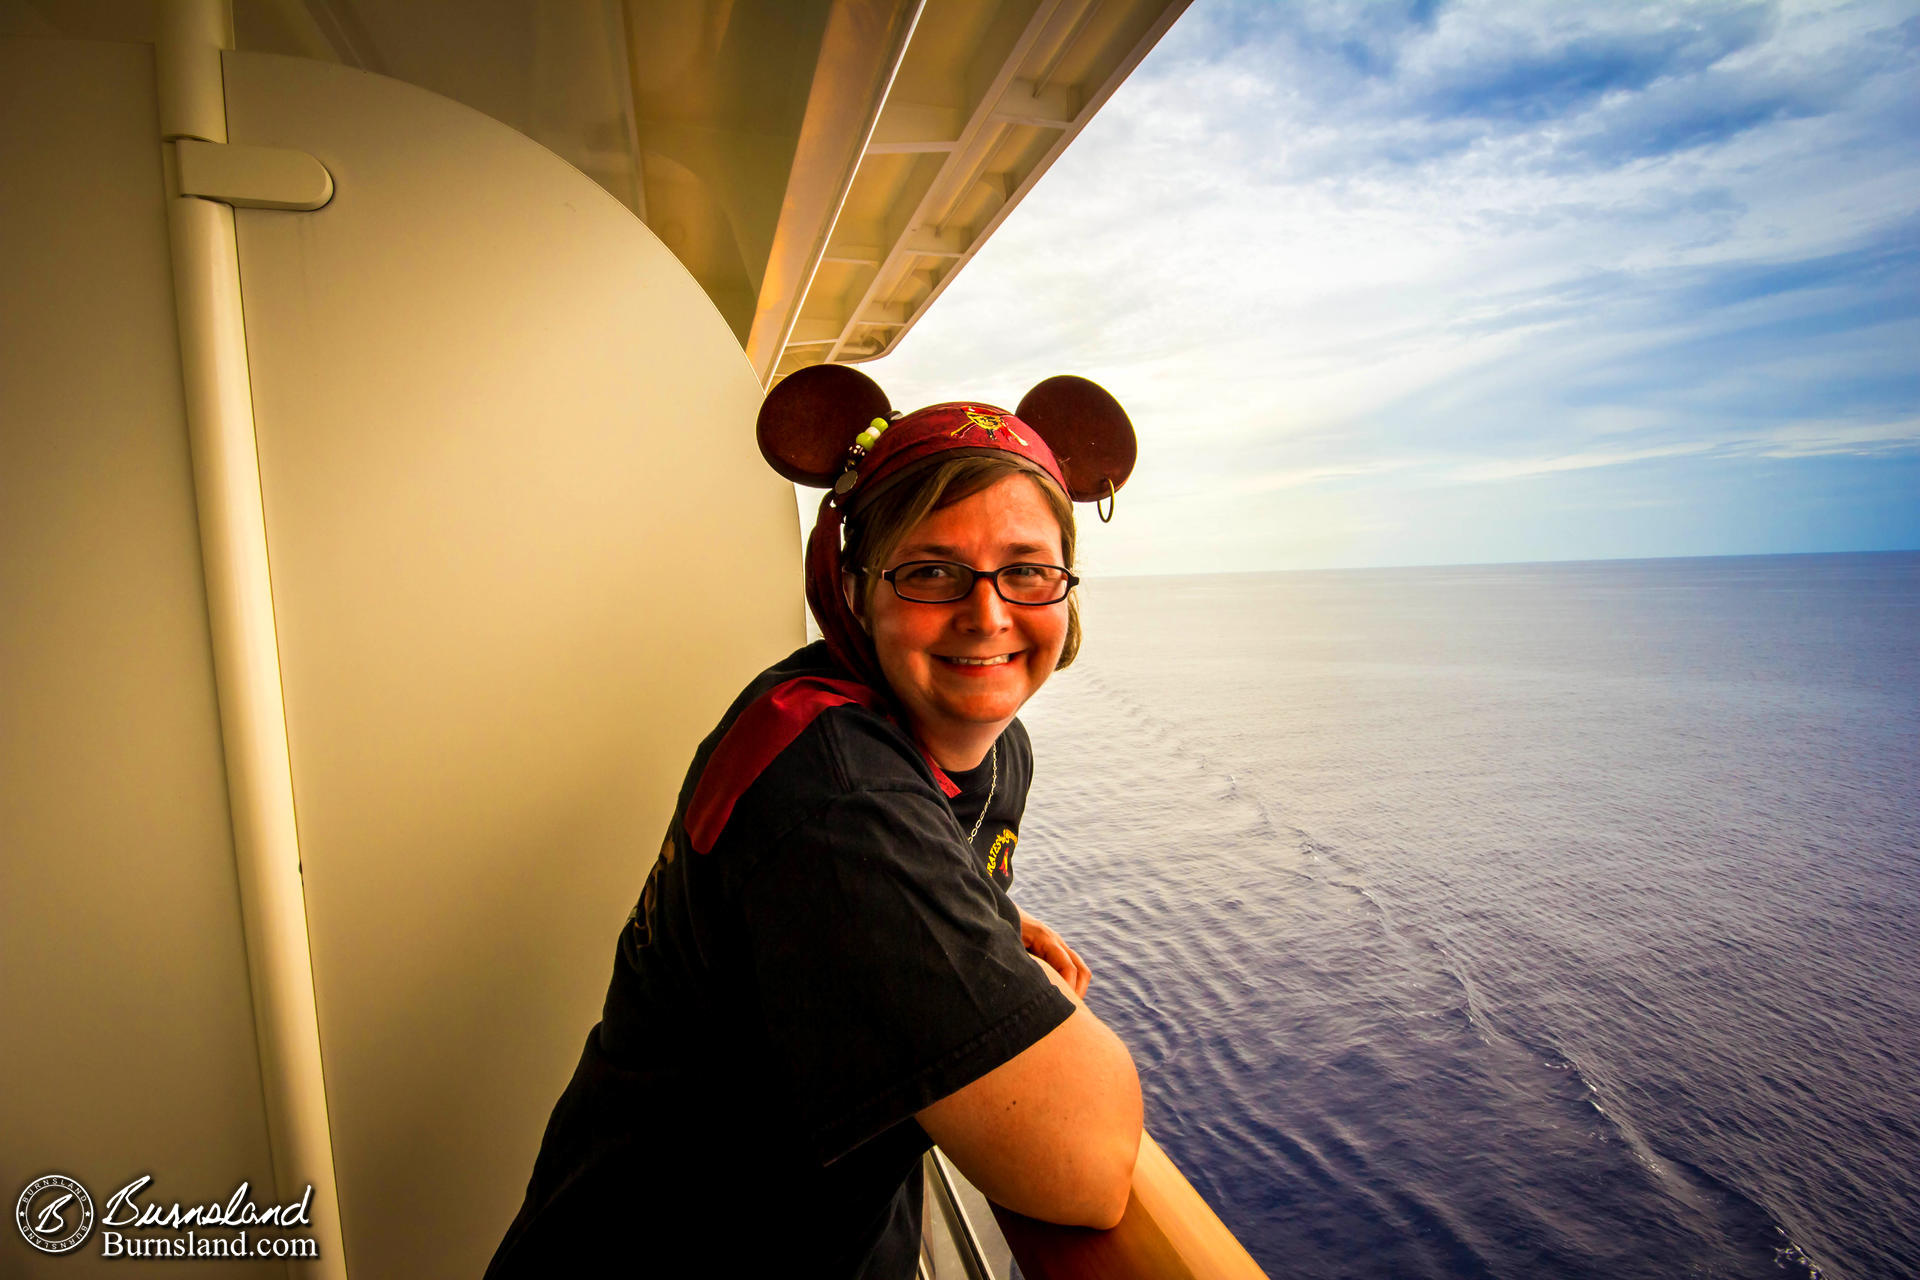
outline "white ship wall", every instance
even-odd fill
[[[174,313],[151,46],[9,39],[0,49],[0,397],[0,987],[0,1192],[7,1210],[29,1180],[55,1170],[78,1178],[101,1198],[143,1172],[173,1187],[225,1194],[243,1177],[259,1187],[273,1179],[250,1001]],[[128,1266],[92,1256],[37,1256],[8,1221],[0,1248],[0,1275],[86,1276]],[[272,1265],[179,1263],[174,1275],[260,1274]]]
[[[695,282],[646,228],[595,184],[513,130],[423,90],[339,66],[228,52],[225,75],[230,140],[307,151],[332,172],[337,194],[316,213],[237,210],[235,221],[276,637],[329,1128],[348,1269],[355,1276],[477,1275],[517,1205],[546,1116],[599,1009],[618,928],[656,852],[688,754],[746,677],[802,640],[792,492],[759,462],[750,429],[760,390],[734,337]],[[56,40],[0,41],[4,342],[0,344],[1,751],[0,1021],[7,1045],[0,1103],[0,1191],[58,1169],[103,1194],[148,1171],[166,1198],[223,1198],[242,1177],[270,1187],[273,1074],[258,1059],[174,310],[150,48]],[[73,1276],[128,1264],[35,1255],[14,1239],[0,1272]]]

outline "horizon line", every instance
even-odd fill
[[[1550,565],[1610,565],[1688,561],[1920,555],[1920,547],[1826,551],[1763,552],[1621,557],[1592,557],[1506,561],[1453,561],[1365,565],[1219,570],[1201,574],[1183,573],[1179,570],[1145,571],[1097,576],[1090,581],[1106,582],[1179,576],[1197,577],[1248,576],[1284,573],[1352,573],[1434,568],[1508,568]]]

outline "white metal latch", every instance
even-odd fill
[[[179,193],[224,203],[234,207],[305,211],[320,209],[330,201],[335,191],[332,176],[323,164],[310,154],[290,149],[218,143],[188,138],[175,141]]]

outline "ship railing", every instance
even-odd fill
[[[1265,1273],[1149,1134],[1143,1133],[1129,1200],[1120,1223],[1108,1231],[1071,1227],[1038,1221],[989,1204],[936,1148],[927,1158],[927,1233],[920,1274],[923,1280],[1009,1280],[1011,1257],[1025,1280],[1265,1280]]]

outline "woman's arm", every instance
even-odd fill
[[[1020,1213],[1052,1222],[1106,1229],[1118,1223],[1127,1203],[1142,1127],[1141,1093],[1135,1067],[1123,1043],[1083,1005],[1070,984],[1037,956],[1032,960],[1077,1007],[1065,1021],[1014,1058],[916,1114],[921,1125],[968,1179],[994,1202]]]

